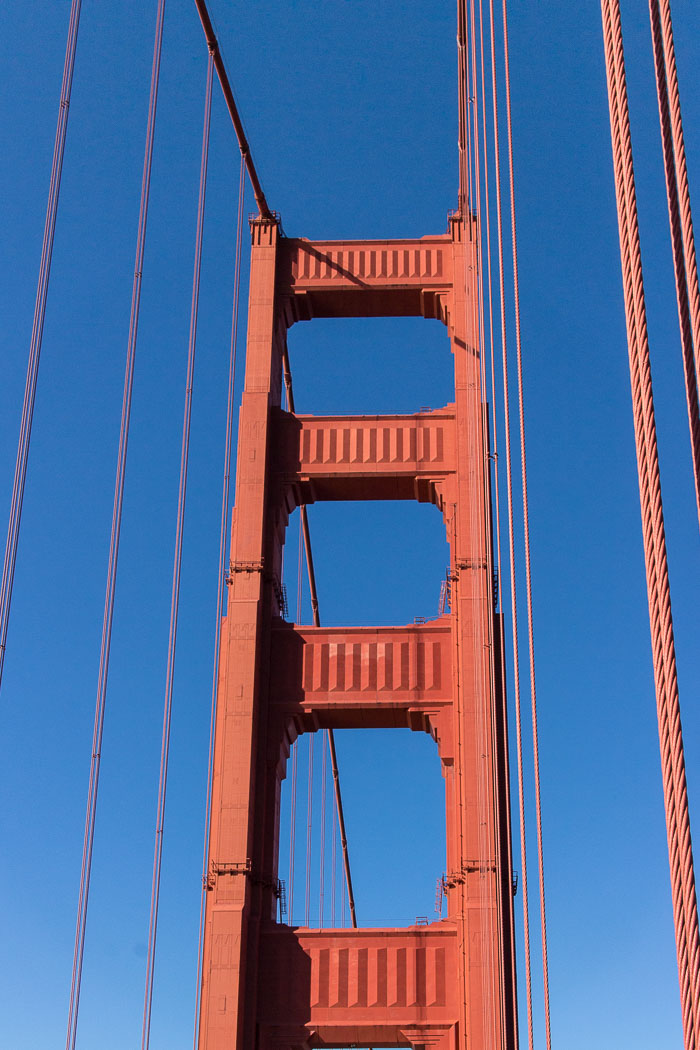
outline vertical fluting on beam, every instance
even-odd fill
[[[601,0],[618,220],[643,532],[665,806],[685,1050],[698,1050],[700,1002],[698,983],[699,939],[697,909],[673,633],[647,329],[621,24],[619,0]]]

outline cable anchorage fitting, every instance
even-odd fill
[[[252,560],[248,561],[244,560],[231,560],[229,564],[229,572],[225,579],[226,584],[230,585],[233,581],[234,574],[243,572],[250,573],[262,573],[264,569],[264,558],[256,561]]]
[[[258,885],[271,890],[274,896],[278,900],[285,897],[285,887],[282,881],[271,875],[259,875],[255,873],[250,857],[244,861],[224,862],[210,861],[209,870],[203,878],[205,889],[209,891],[215,888],[218,877],[224,875],[234,876],[241,875],[247,876],[253,884]]]
[[[441,888],[443,894],[459,885],[464,884],[467,880],[467,875],[477,873],[481,874],[496,873],[496,863],[477,860],[470,860],[464,862],[461,870],[454,871],[444,874],[439,881]]]

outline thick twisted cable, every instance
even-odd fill
[[[86,815],[67,1028],[66,1050],[74,1050],[76,1039],[95,825],[111,640],[129,431],[136,345],[140,305],[141,283],[146,233],[163,29],[165,0],[159,0],[157,12],[138,227],[121,418],[103,621]]]
[[[627,114],[624,66],[620,64],[618,51],[613,49],[610,79],[616,123],[613,130],[613,147],[616,175],[620,182],[619,214],[621,218],[621,250],[626,301],[626,318],[630,345],[636,347],[638,338],[646,342],[646,324],[636,219],[636,205],[629,130],[621,130],[620,113]],[[664,623],[661,608],[657,602],[650,605],[663,780],[668,826],[674,912],[679,968],[687,954],[686,903],[678,848],[677,779],[674,773],[668,711],[662,700],[666,687],[676,691],[672,631]],[[630,371],[634,406],[640,409],[640,427],[637,435],[640,470],[640,488],[651,494],[650,507],[660,496],[658,466],[654,469],[656,439],[653,415],[643,413],[651,390],[649,361],[640,360],[640,354],[630,352]],[[645,512],[642,499],[644,538],[653,554],[646,567],[649,594],[656,592],[667,575],[663,537],[657,516]],[[690,1033],[696,1026],[692,1017],[692,998],[689,982],[682,991],[683,1029]],[[613,25],[610,21],[610,34],[614,38]]]
[[[698,996],[693,975],[697,972],[698,944],[698,924],[682,738],[658,460],[635,191],[619,5],[618,0],[601,0],[623,279],[644,544],[664,794],[684,1035],[685,1050],[698,1050]]]
[[[697,274],[682,128],[669,4],[664,4],[663,22],[658,0],[650,0],[649,7],[666,181],[682,347],[697,506],[700,518],[700,423],[695,356],[697,352]],[[696,1001],[700,995],[700,945],[690,949],[689,959],[691,983]],[[690,287],[694,288],[696,316],[691,315],[689,292]],[[684,186],[684,205],[682,222],[679,181]],[[673,85],[674,115],[671,119],[669,92]],[[692,907],[685,887],[686,908]]]
[[[670,78],[665,52],[659,0],[649,0],[649,8],[667,196],[681,340],[697,509],[700,522],[700,413],[694,348],[697,344],[691,315],[688,289],[690,284],[684,244],[684,235],[681,215],[679,181],[674,151],[674,135],[671,118],[668,86]],[[687,219],[694,272],[695,293],[697,297],[697,271],[695,259],[692,220],[686,178]],[[677,115],[680,128],[680,151],[685,165],[682,125],[680,121],[680,106]],[[673,45],[671,33],[671,50]]]
[[[214,62],[210,53],[207,66],[202,147],[199,186],[197,224],[189,335],[184,413],[182,433],[181,456],[171,602],[160,766],[152,880],[141,1049],[149,1050],[156,948],[168,773],[173,690],[179,607],[179,599],[188,470],[190,433],[198,312],[208,159]]]
[[[18,445],[0,590],[0,687],[2,678],[24,494],[45,315],[64,154],[81,7],[81,0],[73,0],[71,7],[55,140],[35,304]]]
[[[667,684],[668,691],[676,697],[676,706],[667,702],[659,707],[659,726],[665,799],[667,808],[669,848],[679,966],[688,967],[688,981],[681,994],[685,1030],[693,1027],[695,1041],[699,1039],[697,976],[698,949],[697,940],[697,915],[687,803],[673,641],[672,622],[664,620],[661,606],[656,611],[655,619],[660,625],[660,645],[657,650],[660,679]],[[646,532],[655,538],[654,563],[649,570],[661,590],[668,590],[668,582],[663,531],[663,518],[653,515],[647,523]],[[656,439],[653,415],[644,417],[643,450],[647,457],[645,486],[660,500],[660,483],[658,469],[649,457],[655,455]],[[625,192],[626,223],[635,231],[636,207],[631,148],[631,144],[620,150]],[[634,329],[646,338],[646,319],[642,284],[636,272],[628,275],[634,311]],[[647,360],[633,377],[635,400],[648,404],[651,399],[651,374]],[[620,49],[614,52],[616,66],[615,81],[617,103],[623,112],[627,112],[623,56]],[[639,253],[638,238],[634,256]]]
[[[686,159],[671,16],[670,0],[660,0],[662,37],[665,57],[671,120],[671,129],[678,181],[680,206],[681,229],[684,247],[688,284],[689,302],[693,335],[696,378],[700,386],[700,294],[688,180]]]

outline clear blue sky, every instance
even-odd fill
[[[677,1050],[682,1047],[598,5],[513,0],[510,14],[554,1046],[568,1050]],[[0,1046],[25,1050],[63,1045],[135,240],[155,2],[84,3],[0,716]],[[168,4],[79,1044],[82,1050],[120,1050],[137,1044],[140,1031],[206,52],[193,3]],[[280,212],[287,234],[311,237],[401,237],[444,232],[447,211],[456,205],[456,6],[451,0],[211,1],[215,21],[270,206]],[[152,1050],[191,1046],[238,152],[220,97],[214,110]],[[0,384],[0,508],[4,541],[62,69],[69,1],[7,0],[0,11],[2,162],[2,383]],[[696,642],[700,570],[646,5],[623,3],[691,802],[700,842],[700,650]],[[433,913],[435,881],[442,871],[442,784],[432,741],[410,734],[338,735],[361,924],[409,921]],[[432,506],[315,506],[310,511],[324,623],[407,623],[434,614],[445,563],[444,527]],[[451,360],[445,331],[436,322],[402,320],[298,325],[289,338],[298,410],[312,412],[407,412],[451,399]],[[692,189],[700,197],[700,13],[690,0],[674,0],[678,56]],[[393,808],[402,797],[406,817],[397,821]]]

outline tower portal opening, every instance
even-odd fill
[[[425,733],[382,729],[378,730],[337,730],[335,734],[358,925],[363,928],[400,927],[436,921],[439,905],[438,882],[445,869],[445,798],[436,743]],[[288,925],[335,928],[349,927],[351,922],[325,730],[297,737],[282,788],[279,865],[286,907],[280,917]],[[406,820],[396,820],[397,812],[410,815],[411,836],[405,834]]]

